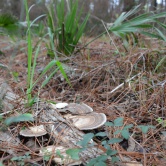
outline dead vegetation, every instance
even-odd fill
[[[112,149],[117,150],[117,154],[120,160],[117,165],[127,166],[136,165],[153,166],[158,165],[162,166],[166,165],[166,112],[166,61],[155,71],[155,69],[161,59],[165,56],[166,50],[165,48],[166,44],[158,40],[146,39],[141,35],[139,46],[130,45],[128,51],[125,50],[121,41],[114,41],[120,53],[120,55],[107,38],[100,39],[95,41],[86,47],[70,57],[60,55],[60,61],[65,65],[64,68],[70,80],[72,87],[67,84],[59,71],[46,86],[46,87],[40,90],[40,83],[33,89],[33,94],[38,96],[42,101],[48,101],[74,103],[85,103],[98,113],[105,113],[109,122],[119,117],[124,117],[124,125],[131,124],[134,126],[129,130],[131,136],[129,140],[123,140],[122,142],[110,145]],[[1,162],[6,165],[21,165],[20,160],[25,165],[53,165],[51,156],[46,162],[39,154],[39,148],[51,145],[61,145],[62,137],[60,136],[54,141],[50,130],[46,136],[27,138],[19,135],[21,128],[42,124],[47,125],[39,116],[34,123],[23,122],[13,124],[8,127],[4,126],[2,119],[1,123],[0,152]],[[1,44],[0,50],[5,54],[0,54],[1,62],[4,66],[0,68],[1,78],[0,88],[4,82],[6,84],[5,88],[13,91],[20,98],[16,101],[4,102],[4,96],[0,98],[0,103],[1,113],[5,118],[16,115],[19,113],[31,112],[33,116],[38,109],[37,103],[31,108],[25,108],[22,102],[25,98],[26,88],[27,56],[24,52],[27,47],[23,44],[19,45],[16,49],[11,47],[10,43],[5,42]],[[43,47],[37,61],[37,66],[35,76],[37,78],[43,68],[51,59],[46,54],[45,45]],[[102,127],[92,132],[105,131],[112,137],[112,133],[118,128]],[[147,133],[144,133],[137,127],[141,125],[148,126],[155,126],[155,129],[150,127]],[[10,160],[14,157],[13,154],[18,157],[21,156],[19,160]],[[101,139],[97,139],[96,142],[100,146]],[[40,106],[40,109],[47,109],[43,106]],[[9,40],[5,38],[4,41]],[[105,150],[102,146],[103,152]]]

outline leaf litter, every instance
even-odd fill
[[[97,113],[105,113],[109,122],[114,122],[115,118],[123,117],[125,126],[131,124],[134,126],[129,129],[130,137],[128,142],[124,140],[126,148],[118,143],[110,145],[112,149],[117,150],[121,165],[162,165],[166,165],[165,144],[165,126],[164,126],[166,111],[166,67],[165,63],[155,71],[157,65],[161,58],[165,56],[165,43],[155,40],[150,40],[141,36],[143,48],[130,45],[130,51],[126,52],[121,41],[116,41],[116,43],[121,55],[118,54],[107,38],[98,40],[92,43],[87,47],[78,52],[71,57],[61,56],[60,61],[70,68],[76,69],[67,73],[72,85],[72,88],[61,78],[61,74],[57,73],[43,89],[41,89],[38,97],[46,101],[53,101],[56,103],[66,102],[64,103],[83,103],[92,108]],[[26,56],[23,51],[18,49],[14,57],[12,53],[15,48],[10,47],[10,43],[6,43],[1,49],[6,56],[1,56],[1,64],[8,66],[8,71],[0,67],[1,77],[10,87],[21,99],[25,97],[23,92],[26,92]],[[11,154],[22,156],[28,151],[33,158],[33,162],[28,160],[26,162],[41,164],[43,161],[41,157],[37,156],[38,152],[38,146],[34,147],[33,151],[25,147],[26,143],[28,139],[19,136],[20,128],[29,127],[29,123],[20,121],[20,123],[14,123],[6,129],[7,133],[7,137],[13,138],[13,141],[19,139],[19,147],[13,143],[8,143],[9,150],[5,150],[5,140],[0,140],[1,152],[1,160],[6,164],[11,162]],[[3,114],[3,102],[0,103],[1,110],[1,114],[6,118],[19,113],[25,113],[30,111],[33,115],[38,106],[34,109],[25,107],[19,99],[16,105],[14,102],[14,110],[11,106],[11,115]],[[37,69],[35,75],[36,79],[41,71],[51,59],[46,54],[45,49],[38,58]],[[47,135],[42,138],[34,138],[33,140],[41,147],[49,146],[55,143],[50,141]],[[111,127],[108,126],[93,132],[99,132],[104,129],[110,139],[114,138],[113,133],[119,128],[123,129],[123,126]],[[35,87],[33,91],[34,96],[39,90],[40,86],[40,82]],[[16,80],[10,71],[14,71],[19,73]],[[35,123],[42,125],[39,118]],[[161,118],[160,124],[156,119]],[[6,126],[2,125],[3,132]],[[147,126],[145,132],[145,128],[138,126]],[[31,121],[31,126],[35,125]],[[44,108],[42,108],[39,112],[43,111]],[[100,138],[97,142],[100,144]],[[24,46],[23,42],[20,47]],[[12,61],[9,57],[13,57]],[[142,133],[141,127],[144,129]],[[49,158],[48,163],[51,163]]]

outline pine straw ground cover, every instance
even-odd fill
[[[122,140],[124,141],[119,144],[113,144],[112,149],[118,150],[118,156],[121,162],[121,165],[125,165],[125,161],[126,157],[130,161],[137,161],[145,166],[153,166],[158,165],[162,166],[166,165],[166,135],[164,134],[166,127],[166,69],[166,61],[155,71],[154,71],[159,61],[166,55],[166,44],[160,41],[149,39],[143,37],[140,40],[139,46],[130,45],[127,53],[121,41],[116,41],[116,45],[120,53],[120,55],[114,46],[110,45],[110,41],[106,38],[100,39],[93,42],[91,44],[77,52],[70,57],[67,57],[63,55],[59,56],[61,62],[65,65],[64,68],[70,80],[72,87],[69,86],[64,80],[60,72],[56,74],[44,88],[39,91],[40,83],[34,88],[33,93],[35,96],[37,93],[42,100],[49,100],[57,102],[82,102],[92,107],[97,113],[105,113],[109,122],[119,117],[124,117],[124,125],[133,124],[133,127],[129,129],[133,141]],[[2,67],[0,69],[0,79],[4,79],[16,94],[23,98],[25,97],[26,89],[27,58],[25,52],[26,47],[25,43],[21,43],[15,49],[9,41],[3,38],[0,49],[4,54],[0,55],[1,59],[0,62],[9,69]],[[43,159],[37,156],[24,144],[27,140],[23,139],[19,149],[14,149],[18,152],[18,156],[22,156],[28,152],[31,157],[31,162],[27,157],[24,164],[33,163],[40,165],[44,163]],[[50,61],[50,57],[46,56],[47,52],[44,45],[43,47],[37,61],[37,66],[35,75],[36,79],[44,67]],[[0,150],[1,161],[6,165],[16,165],[19,163],[11,160],[12,156]],[[9,126],[8,129],[12,134],[14,139],[18,137],[18,133],[21,127],[24,126],[24,122],[18,124]],[[137,127],[141,125],[148,126],[155,126],[155,128],[149,128],[148,132],[143,133],[141,129]],[[20,108],[20,100],[12,111],[22,111]],[[111,135],[116,129],[107,128],[107,132]],[[1,113],[6,112],[5,107],[1,106]],[[35,139],[42,146],[42,140]],[[126,151],[133,146],[134,149]],[[104,131],[104,128],[98,130]],[[5,117],[10,116],[8,113]],[[49,165],[50,161],[45,164]],[[98,141],[100,144],[100,138]],[[10,147],[11,149],[16,147]]]

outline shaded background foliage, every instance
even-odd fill
[[[98,33],[102,32],[104,28],[101,23],[101,20],[108,23],[114,22],[114,20],[121,14],[119,13],[125,12],[130,10],[135,6],[139,4],[141,5],[141,8],[140,13],[147,12],[151,12],[149,11],[160,13],[158,12],[162,12],[166,10],[166,0],[115,0],[79,0],[80,9],[83,4],[83,9],[84,17],[89,11],[91,15],[91,16],[89,20],[87,28],[87,32],[92,35],[98,34]],[[11,14],[16,16],[20,21],[25,21],[25,11],[23,3],[23,0],[11,0],[5,1],[7,0],[1,0],[0,3],[0,14],[5,13],[11,13]],[[28,3],[29,6],[36,4],[36,6],[31,10],[30,15],[30,19],[32,20],[39,16],[39,15],[47,13],[46,5],[47,5],[52,2],[56,5],[56,0],[29,0]]]

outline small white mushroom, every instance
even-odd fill
[[[105,123],[107,119],[105,114],[103,113],[89,113],[91,114],[84,115],[80,115],[76,116],[78,115],[73,116],[69,114],[64,117],[73,123],[74,126],[81,130],[90,130],[95,129],[101,127]]]
[[[50,104],[53,109],[62,109],[68,106],[68,103],[59,103],[55,104],[51,103]]]
[[[20,135],[27,137],[37,137],[42,136],[48,133],[47,132],[46,130],[45,130],[43,125],[39,125],[41,126],[36,126],[30,127],[20,131]]]
[[[79,160],[75,160],[71,159],[71,157],[70,156],[66,154],[66,150],[70,149],[62,146],[55,146],[51,145],[53,146],[49,146],[42,148],[39,152],[39,154],[42,156],[49,155],[54,157],[52,159],[58,164],[62,164],[70,166],[77,165],[79,165],[83,162]],[[57,153],[58,150],[61,153],[59,154],[63,156],[63,160]]]

